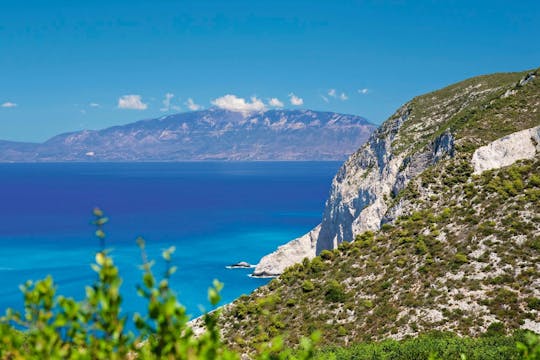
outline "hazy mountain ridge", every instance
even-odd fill
[[[0,161],[181,161],[204,160],[337,160],[345,158],[367,139],[375,127],[362,117],[328,112],[319,112],[307,110],[272,110],[248,114],[211,108],[207,110],[165,116],[155,119],[144,120],[125,125],[112,127],[101,130],[86,130],[58,135],[41,144],[26,144],[10,142],[1,142],[0,146],[3,150],[0,154]]]
[[[344,345],[368,339],[399,338],[433,330],[451,331],[464,335],[477,335],[491,328],[501,331],[524,328],[540,332],[540,144],[540,82],[537,70],[526,72],[480,76],[416,98],[404,105],[370,137],[367,143],[347,160],[334,179],[321,224],[308,234],[287,244],[263,259],[257,268],[261,275],[284,272],[278,278],[225,308],[223,319],[225,337],[234,346],[245,349],[261,343],[266,338],[285,332],[289,344],[295,344],[314,329],[322,329],[324,344]],[[508,154],[519,146],[523,154]],[[486,171],[487,162],[499,165]],[[286,265],[297,262],[283,272]]]

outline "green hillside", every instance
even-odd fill
[[[531,327],[540,321],[540,178],[540,158],[522,161],[511,166],[474,175],[470,160],[473,150],[507,134],[540,125],[540,80],[536,71],[476,77],[414,99],[397,112],[408,114],[392,145],[395,152],[417,153],[430,144],[442,133],[450,132],[456,141],[455,153],[425,170],[396,195],[385,199],[393,208],[399,207],[401,215],[395,221],[384,224],[380,231],[360,233],[334,250],[321,252],[318,257],[290,267],[280,276],[248,296],[243,296],[225,309],[221,321],[225,337],[233,348],[248,349],[284,333],[288,344],[294,346],[304,337],[316,329],[322,330],[322,345],[347,345],[363,341],[413,337],[433,330],[448,331],[461,335],[479,336],[487,331],[510,332],[521,327]],[[380,128],[383,134],[392,124],[388,121]]]

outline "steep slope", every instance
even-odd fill
[[[35,144],[31,150],[13,143],[5,144],[7,150],[0,152],[0,161],[20,160],[33,161],[165,161],[200,160],[333,160],[344,159],[364,143],[376,127],[359,116],[304,110],[275,110],[246,114],[213,108],[208,110],[178,114],[95,131],[82,131],[59,135],[41,144]]]
[[[275,252],[261,259],[254,273],[258,276],[276,275],[303,257],[312,258],[322,250],[335,248],[340,242],[351,239],[361,231],[378,229],[389,213],[395,213],[393,198],[416,176],[442,158],[453,156],[457,147],[464,153],[504,135],[538,124],[540,114],[537,112],[538,86],[534,73],[524,72],[482,76],[466,80],[438,91],[418,97],[405,104],[371,136],[367,143],[347,160],[333,180],[329,197],[326,204],[321,224],[309,233],[283,246]]]
[[[405,105],[378,130],[363,147],[349,158],[334,179],[319,234],[312,243],[312,251],[320,255],[291,266],[280,276],[248,296],[244,296],[225,308],[222,320],[226,339],[234,346],[247,349],[275,335],[286,333],[287,343],[297,344],[300,337],[316,329],[323,330],[323,344],[347,344],[356,341],[389,337],[402,338],[433,330],[451,331],[465,335],[478,335],[489,328],[503,330],[526,328],[540,333],[540,80],[535,72],[497,74],[470,79],[436,92],[418,97]],[[516,144],[526,150],[516,155]]]

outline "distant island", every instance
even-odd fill
[[[175,114],[108,128],[101,130],[85,130],[58,135],[42,143],[29,143],[6,141],[0,141],[0,162],[127,161],[191,161],[214,160],[263,161],[278,160],[344,160],[367,140],[376,127],[361,116],[306,110],[272,110],[252,113],[234,112],[216,108],[206,110]]]

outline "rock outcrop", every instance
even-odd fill
[[[286,267],[299,262],[306,258],[312,258],[316,256],[316,250],[317,240],[319,236],[320,229],[320,225],[319,225],[306,234],[281,246],[274,252],[263,257],[254,270],[253,276],[258,277],[273,277],[281,274]]]
[[[508,166],[519,160],[531,159],[537,155],[540,151],[540,126],[516,132],[496,140],[485,146],[478,148],[474,153],[472,159],[472,164],[474,168],[474,173],[478,174],[484,171]]]

